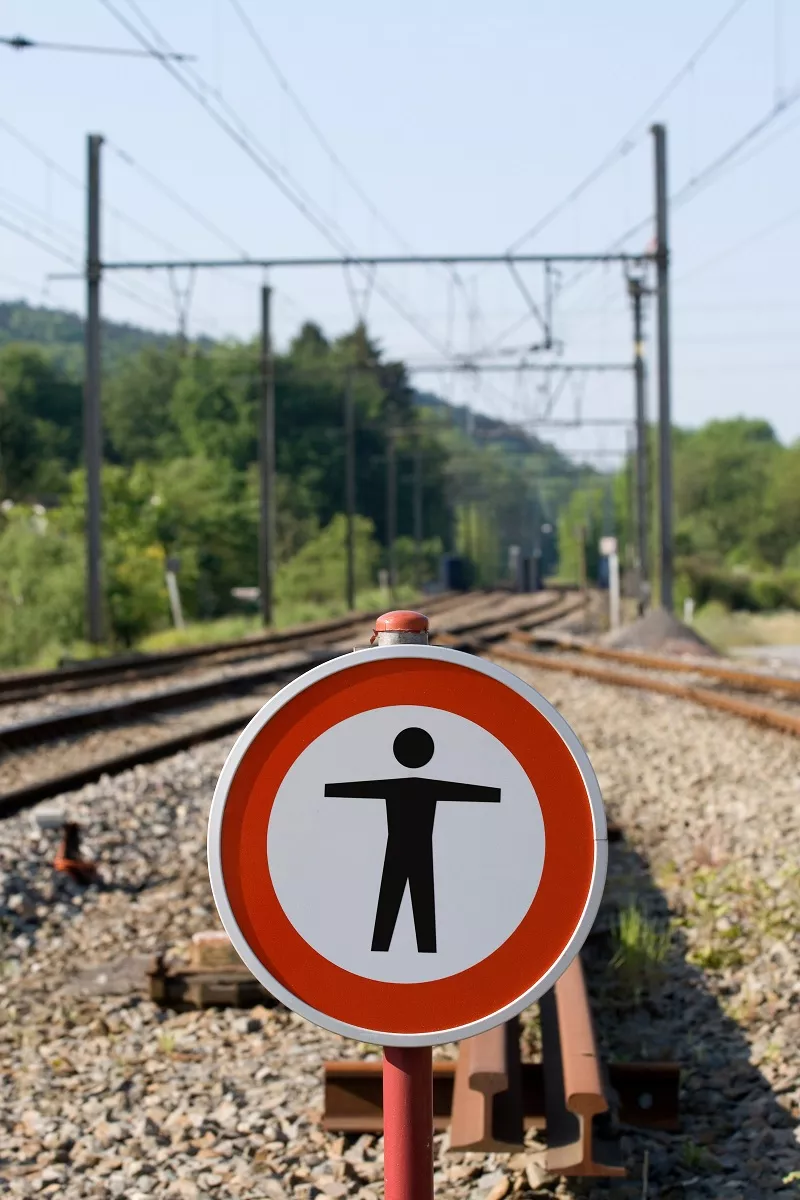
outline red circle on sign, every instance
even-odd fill
[[[239,760],[223,791],[218,840],[218,865],[226,900],[238,934],[272,980],[299,1002],[296,1008],[307,1016],[401,1040],[471,1027],[508,1008],[550,974],[574,942],[597,890],[598,846],[606,834],[597,832],[599,793],[593,798],[585,775],[592,772],[568,726],[559,729],[525,693],[558,717],[542,698],[495,664],[459,661],[457,653],[424,647],[392,647],[353,656],[316,671],[325,673],[294,694],[257,729],[257,717],[232,752]],[[521,765],[536,792],[545,826],[546,849],[541,881],[527,912],[513,933],[489,956],[455,975],[419,983],[386,983],[352,973],[322,956],[304,940],[285,915],[274,889],[265,852],[269,822],[276,795],[288,770],[312,742],[340,722],[367,711],[394,705],[419,705],[446,710],[481,726],[502,743]],[[213,843],[209,840],[214,883]],[[585,760],[579,767],[575,747]],[[564,728],[574,743],[565,741]]]

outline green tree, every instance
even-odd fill
[[[225,344],[183,359],[183,368],[173,390],[172,403],[172,418],[188,454],[213,460],[226,459],[236,470],[243,470],[257,458],[257,387],[258,379],[256,349],[254,345]]]
[[[692,554],[703,553],[727,558],[733,555],[746,560],[757,554],[759,542],[763,537],[763,504],[766,491],[781,451],[773,430],[766,421],[739,418],[727,421],[713,421],[704,427],[676,439],[674,458],[674,479],[678,548],[681,553]]]
[[[17,500],[33,500],[62,489],[69,471],[77,465],[80,452],[82,400],[80,387],[65,377],[52,363],[43,351],[33,346],[12,343],[0,348],[0,480],[4,496]]]
[[[162,348],[146,347],[137,354],[123,360],[106,381],[103,398],[103,415],[111,455],[119,462],[130,465],[138,461],[155,461],[180,456],[185,450],[173,416],[173,396],[185,363],[175,346]]]
[[[766,562],[776,565],[783,564],[800,568],[800,441],[776,455],[765,491],[762,504],[762,517],[758,524],[756,539],[758,549]]]

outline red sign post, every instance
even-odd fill
[[[384,1051],[383,1076],[384,1143],[384,1200],[433,1200],[433,1100],[432,1051],[430,1046],[415,1047],[385,1046]],[[377,620],[370,644],[428,644],[428,620],[421,613],[399,611],[386,614]]]

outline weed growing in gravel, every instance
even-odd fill
[[[675,923],[684,933],[688,943],[687,960],[705,970],[724,971],[741,966],[754,957],[767,941],[791,941],[800,926],[800,873],[794,864],[787,865],[767,879],[753,874],[738,864],[730,863],[718,868],[702,867],[684,879],[677,901],[678,916]]]
[[[624,989],[632,994],[637,1003],[645,992],[651,989],[662,977],[664,963],[670,948],[671,937],[668,929],[659,928],[637,905],[631,904],[620,911],[614,933],[615,952],[611,960],[611,965]]]
[[[681,1154],[684,1165],[689,1169],[695,1171],[707,1171],[715,1169],[716,1161],[711,1153],[704,1147],[697,1144],[690,1139],[682,1145]]]

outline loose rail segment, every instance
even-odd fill
[[[434,1062],[434,1128],[438,1133],[449,1129],[451,1150],[505,1153],[521,1150],[526,1129],[544,1130],[548,1146],[546,1168],[559,1176],[624,1176],[617,1144],[603,1134],[602,1123],[613,1111],[618,1121],[632,1126],[675,1130],[678,1123],[679,1066],[673,1063],[611,1064],[607,1069],[600,1063],[582,967],[578,957],[540,1004],[542,1021],[543,1063],[521,1061],[518,1019],[460,1043],[457,1062]],[[325,1099],[323,1127],[335,1133],[382,1133],[381,1062],[345,1061],[324,1063]]]

